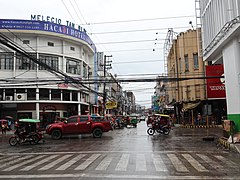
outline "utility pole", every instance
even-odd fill
[[[104,72],[104,82],[103,86],[104,84],[103,89],[103,116],[105,116],[106,112],[106,101],[107,97],[106,88],[106,71],[107,69],[111,69],[112,68],[110,63],[113,61],[109,61],[106,59],[113,56],[111,54],[110,56],[104,55],[104,70],[103,68]]]

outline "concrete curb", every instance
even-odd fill
[[[240,144],[236,143],[232,143],[228,142],[228,138],[222,137],[220,137],[218,141],[217,146],[218,148],[221,147],[225,149],[226,150],[234,151],[235,152],[240,154]]]
[[[185,128],[219,128],[223,126],[221,125],[183,125],[180,127]]]

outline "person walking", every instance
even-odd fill
[[[200,113],[198,113],[195,121],[195,125],[201,125],[202,123],[202,117]]]

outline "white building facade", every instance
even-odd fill
[[[234,121],[238,132],[240,131],[240,42],[240,1],[238,0],[196,0],[199,4],[202,29],[203,48],[202,49],[203,55],[203,59],[212,63],[213,64],[224,64],[224,71],[226,91],[227,107],[227,118]]]
[[[64,76],[57,75],[51,72],[46,68],[41,66],[17,51],[10,48],[0,43],[0,107],[0,117],[10,115],[16,118],[32,118],[43,119],[51,123],[57,116],[61,117],[79,114],[87,114],[92,107],[94,114],[96,104],[95,100],[97,95],[94,93],[95,89],[94,85],[84,84],[82,86],[81,81],[89,78],[93,78],[96,73],[95,64],[95,53],[96,49],[94,44],[85,31],[76,29],[62,25],[44,21],[20,20],[0,20],[0,35],[8,38],[14,43],[26,51],[38,61],[46,64],[55,70],[70,77],[80,83],[74,83]]]

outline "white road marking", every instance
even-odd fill
[[[52,159],[56,158],[56,157],[60,155],[53,155],[51,156],[50,156],[42,160],[30,165],[25,167],[26,168],[24,168],[19,171],[28,171],[32,169],[37,166],[49,161]]]
[[[19,156],[11,156],[11,157],[5,158],[5,157],[2,157],[0,159],[1,165],[2,163],[7,161],[11,161],[12,159],[16,159],[19,158]],[[5,159],[4,158],[5,158]]]
[[[72,156],[73,155],[66,155],[64,156],[63,156],[60,158],[46,165],[39,169],[38,170],[42,171],[43,170],[47,170],[51,168],[59,163]]]
[[[37,160],[42,158],[46,156],[47,155],[40,155],[42,156],[38,156],[36,157],[23,162],[12,166],[5,169],[2,171],[11,171],[26,164],[30,163]]]
[[[66,163],[62,165],[58,168],[55,170],[65,170],[78,161],[83,158],[86,154],[81,154],[77,156],[70,160]]]
[[[212,167],[220,172],[226,171],[225,170],[223,166],[222,166],[218,163],[214,161],[210,158],[207,156],[203,154],[197,154],[197,156],[198,156],[202,159]]]
[[[143,154],[137,154],[136,159],[136,171],[147,171],[146,162],[145,155]]]
[[[189,171],[178,158],[175,154],[167,154],[167,155],[172,163],[176,170],[176,171],[181,172],[189,172]]]
[[[155,166],[156,171],[160,171],[167,172],[168,171],[160,155],[153,154],[152,157],[154,166]]]
[[[75,170],[83,170],[87,168],[92,162],[93,164],[93,160],[94,161],[102,154],[94,154],[87,159],[87,160],[77,167],[76,166]]]
[[[129,160],[129,156],[131,155],[127,154],[122,154],[122,155],[115,169],[117,171],[126,171],[127,169],[128,162]]]
[[[177,176],[157,175],[136,175],[116,174],[108,174],[110,173],[104,174],[97,174],[89,173],[91,174],[83,173],[79,173],[77,174],[37,174],[17,175],[0,175],[0,179],[5,179],[3,180],[10,179],[50,179],[54,178],[59,179],[65,178],[63,179],[72,178],[79,179],[83,178],[106,179],[145,179],[147,180],[152,179],[160,180],[158,179],[164,180],[168,179],[175,180],[194,180],[199,179],[208,180],[212,178],[215,180],[222,180],[222,179],[226,180],[239,179],[239,176],[232,176],[234,175],[228,176],[202,176],[190,176],[192,175],[185,176],[181,176],[177,175]]]
[[[106,170],[110,164],[113,158],[109,156],[106,156],[96,168],[96,170]]]
[[[0,168],[2,168],[10,165],[15,164],[20,161],[33,157],[33,155],[29,155],[27,156],[26,156],[19,158],[16,159],[7,163],[5,163],[1,165],[0,164]]]
[[[228,166],[232,168],[240,170],[239,169],[239,168],[235,163],[224,157],[220,155],[216,155],[213,157],[215,157],[220,160],[224,163],[228,165]]]
[[[203,166],[195,159],[189,154],[182,154],[182,155],[195,169],[200,172],[208,172],[208,170]]]

